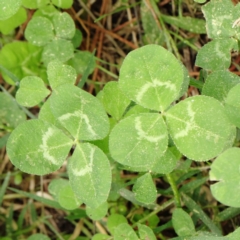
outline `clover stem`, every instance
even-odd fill
[[[166,174],[167,179],[172,189],[174,196],[176,207],[179,207],[180,209],[181,205],[180,196],[178,191],[176,183],[172,177],[170,173],[168,174]]]

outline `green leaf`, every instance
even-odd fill
[[[44,103],[40,109],[40,111],[38,117],[40,120],[51,123],[52,124],[59,128],[62,128],[61,124],[58,121],[57,123],[57,119],[54,116],[52,112],[50,102],[51,96],[47,99],[46,103],[45,101]]]
[[[214,197],[219,201],[224,204],[228,206],[236,207],[240,207],[240,200],[237,193],[240,186],[239,185],[240,177],[239,173],[240,163],[240,148],[230,148],[217,157],[211,166],[210,176],[210,180],[218,182],[212,185],[211,186],[211,190]],[[232,162],[229,164],[229,160]]]
[[[237,42],[237,40],[233,39],[216,39],[209,42],[202,47],[198,52],[195,64],[198,66],[203,68],[207,70],[213,70],[211,71],[218,70],[226,70],[229,68],[231,61],[231,50],[236,48]]]
[[[158,204],[153,203],[149,204],[142,203],[136,200],[135,198],[135,194],[131,191],[127,189],[123,188],[122,187],[119,191],[119,193],[122,197],[131,202],[134,204],[145,207],[145,208],[152,209],[156,209],[157,205]]]
[[[91,144],[87,143],[80,143],[82,144],[77,144],[74,152],[68,163],[68,172],[71,186],[77,197],[88,206],[91,208],[96,208],[100,205],[107,200],[111,185],[111,171],[109,162],[105,154],[97,147]]]
[[[118,82],[115,82],[111,81],[113,82],[108,82],[105,86],[103,90],[102,101],[104,107],[109,114],[118,121],[119,120],[120,120],[127,107],[130,103],[131,101],[128,99],[126,97],[120,90],[118,84]]]
[[[155,240],[156,240],[156,237],[153,232],[152,229],[145,225],[139,224],[138,222],[137,227],[138,225],[138,231],[140,238],[140,239]]]
[[[13,16],[15,14],[16,14],[20,7],[22,2],[22,0],[1,0],[0,3],[0,20],[4,20],[9,18]]]
[[[206,2],[206,0],[195,0],[193,1],[201,4]]]
[[[240,228],[238,227],[235,231],[227,235],[228,239],[226,240],[238,240],[238,239],[240,235]]]
[[[52,0],[52,3],[58,7],[60,8],[67,9],[71,7],[73,3],[73,0]]]
[[[38,104],[45,98],[50,94],[50,91],[46,88],[42,79],[41,78],[32,76],[31,78],[30,76],[22,79],[20,83],[20,87],[17,92],[16,95],[16,99],[19,104],[23,106],[30,107],[32,107]]]
[[[126,223],[123,223],[119,225],[115,228],[114,235],[114,240],[139,240],[135,232],[134,231],[131,227],[131,226]]]
[[[132,115],[124,119],[117,124],[113,129],[110,134],[109,145],[110,152],[113,159],[122,164],[132,167],[140,167],[148,171],[152,166],[156,162],[157,162],[167,149],[168,140],[168,136],[166,126],[160,114],[156,113],[144,113],[136,115]]]
[[[55,171],[60,168],[67,156],[70,150],[72,145],[72,141],[56,127],[48,123],[44,122],[40,120],[30,120],[24,122],[17,127],[12,133],[9,138],[7,144],[7,152],[10,159],[14,166],[18,168],[22,171],[30,174],[41,175],[47,174]]]
[[[58,120],[61,124],[64,127],[70,132],[75,139],[88,140],[92,140],[103,139],[108,134],[109,128],[109,121],[107,115],[98,99],[81,89],[77,87],[66,84],[60,86],[54,90],[50,99],[51,103],[51,107],[53,114]]]
[[[19,108],[17,104],[14,100],[14,99],[10,97],[10,96],[2,92],[0,92],[0,126],[3,125],[4,125],[11,128],[15,128],[17,125],[26,120],[26,116],[23,111]]]
[[[77,48],[81,45],[83,38],[82,32],[78,29],[75,29],[75,33],[72,39],[71,38],[72,45],[73,43],[74,48]]]
[[[74,57],[68,61],[68,65],[69,64],[75,68],[78,74],[79,74],[83,75],[87,68],[89,68],[88,73],[89,76],[93,71],[95,68],[95,59],[93,54],[87,51],[77,51],[74,55]]]
[[[235,85],[240,83],[240,77],[237,75],[233,73],[228,70],[218,70],[220,71],[215,71],[209,74],[205,82],[202,90],[202,94],[205,95],[213,97],[217,99],[222,102],[224,102],[230,89],[235,86]]]
[[[228,93],[227,97],[225,101],[226,102],[225,106],[225,110],[230,122],[231,122],[236,126],[239,128],[240,128],[240,114],[239,116],[240,108],[240,94],[239,96],[240,88],[240,84],[238,84],[232,88]]]
[[[31,44],[27,42],[21,42],[17,41],[15,42],[9,43],[5,45],[4,46],[1,50],[0,53],[0,64],[20,79],[21,79],[26,76],[33,75],[41,76],[42,78],[42,69],[39,65],[41,53],[41,48],[34,46]],[[2,72],[2,74],[4,78],[4,80],[10,84],[16,84],[6,73]]]
[[[234,35],[235,31],[236,30],[232,27],[234,22],[237,19],[234,19],[233,10],[234,12],[234,6],[232,2],[228,0],[223,0],[221,1],[211,1],[204,5],[202,8],[206,22],[207,33],[209,38],[224,38],[229,37]]]
[[[230,124],[224,112],[224,108],[218,100],[205,96],[196,96],[194,97],[188,98],[180,102],[170,109],[166,114],[167,122],[171,136],[179,151],[189,158],[198,161],[205,161],[215,157],[223,151],[231,136],[234,130],[233,125]]]
[[[27,13],[25,9],[21,7],[13,16],[5,20],[1,20],[0,23],[0,32],[1,32],[5,35],[9,34],[17,27],[24,23],[27,19]]]
[[[154,173],[168,174],[169,173],[173,171],[176,166],[179,159],[175,156],[174,151],[178,150],[175,148],[177,147],[168,147],[168,148],[162,157],[160,157],[158,161],[151,167],[151,171]]]
[[[55,14],[52,20],[54,28],[56,35],[56,37],[67,39],[71,39],[74,37],[75,31],[75,25],[73,20],[69,14],[65,12],[61,13],[59,12]]]
[[[179,208],[176,208],[173,212],[172,221],[175,232],[179,235],[177,236],[189,236],[193,235],[195,231],[195,227],[193,222],[191,218],[188,213],[186,213],[183,209]]]
[[[47,18],[52,22],[52,19],[54,15],[55,14],[59,12],[60,11],[53,6],[55,5],[49,4],[51,5],[46,5],[36,10],[33,16],[35,17],[39,17],[39,16]]]
[[[184,75],[182,66],[174,56],[174,55],[161,46],[155,45],[148,45],[135,50],[134,50],[127,55],[122,64],[120,71],[119,82],[119,86],[122,92],[126,94],[128,98],[134,101],[141,106],[158,111],[164,111],[178,96],[182,86]]]
[[[25,33],[25,38],[32,44],[36,46],[43,46],[47,44],[48,42],[54,38],[53,30],[53,26],[50,20],[44,17],[38,16],[40,17],[35,17],[30,20],[26,28]]]
[[[92,240],[109,240],[110,236],[105,234],[99,233],[95,234],[92,238]]]
[[[27,238],[27,240],[49,240],[51,239],[47,236],[43,234],[39,233],[35,234],[34,234]]]
[[[137,201],[147,204],[153,203],[156,200],[157,196],[157,191],[154,183],[153,182],[152,178],[150,173],[147,173],[140,177],[139,177],[133,186],[133,192]]]
[[[181,28],[188,31],[189,32],[191,32],[199,34],[204,34],[206,33],[206,29],[205,24],[206,24],[204,20],[190,17],[178,17],[161,14],[163,21],[174,26]]]
[[[134,114],[145,113],[149,113],[150,111],[150,110],[143,107],[139,105],[136,105],[132,106],[128,106],[128,108],[126,110],[126,114],[124,114],[124,118],[128,117],[129,116]],[[133,103],[132,101],[131,103]]]
[[[183,70],[184,76],[181,88],[181,90],[177,98],[178,99],[179,99],[186,94],[187,90],[188,91],[190,80],[189,74],[187,68],[180,62],[179,62],[181,65]]]
[[[105,202],[103,203],[99,206],[96,208],[92,208],[88,206],[86,208],[86,212],[89,218],[91,218],[91,219],[96,221],[101,220],[105,215],[106,217],[106,215],[108,211],[108,204],[109,203]]]
[[[43,50],[42,59],[45,65],[49,65],[47,64],[54,60],[58,60],[62,62],[66,62],[67,61],[74,56],[74,50],[73,46],[71,42],[64,39],[56,39],[46,45]]]
[[[45,6],[50,3],[50,0],[22,0],[22,4],[25,8],[34,9],[40,8]]]
[[[64,208],[68,210],[73,210],[77,208],[81,205],[81,203],[77,198],[70,185],[68,181],[67,184],[58,188],[57,197],[59,204]]]
[[[61,178],[57,178],[52,180],[51,181],[48,186],[48,190],[50,194],[54,197],[54,199],[58,200],[57,195],[60,188],[65,186],[68,185],[68,180],[66,179]]]
[[[127,220],[123,215],[117,214],[111,214],[107,219],[107,227],[110,233],[113,235],[115,230],[117,226],[123,223],[126,223],[127,225]]]
[[[179,159],[175,157],[174,151],[176,148],[174,147],[170,147],[172,148],[167,148],[167,149],[163,156],[159,157],[156,162],[153,162],[151,166],[150,165],[148,171],[155,173],[166,174],[167,174],[173,171],[176,166]],[[147,168],[143,167],[139,166],[140,167],[130,167],[125,165],[124,168],[125,169],[129,171],[140,172],[145,172]]]
[[[68,83],[73,85],[75,83],[77,76],[75,69],[70,66],[66,65],[61,62],[57,60],[50,62],[47,67],[47,73],[49,82],[52,89],[54,89],[60,85],[63,84]]]

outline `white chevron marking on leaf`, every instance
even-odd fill
[[[164,82],[159,81],[158,79],[155,79],[151,82],[149,82],[142,86],[142,87],[139,91],[136,97],[138,101],[141,101],[143,97],[143,96],[149,89],[150,88],[155,88],[160,86],[160,87],[162,86],[167,87],[165,88],[172,90],[170,91],[176,92],[176,86],[172,83],[170,81]]]

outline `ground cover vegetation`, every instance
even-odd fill
[[[206,0],[126,1],[19,0],[1,0],[0,5],[0,26],[1,38],[0,61],[1,80],[0,105],[0,181],[0,239],[95,239],[120,239],[234,240],[240,239],[239,217],[240,209],[239,191],[240,169],[239,131],[240,125],[240,80],[239,75],[240,3],[228,0]]]

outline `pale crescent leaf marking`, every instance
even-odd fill
[[[168,115],[171,117],[177,120],[186,124],[186,128],[180,131],[174,135],[174,138],[178,139],[179,138],[187,136],[189,132],[190,131],[196,128],[198,128],[202,130],[203,133],[204,131],[206,135],[206,139],[209,140],[211,137],[214,138],[214,142],[217,143],[219,139],[222,137],[212,132],[205,129],[201,128],[197,125],[196,124],[194,120],[195,114],[195,113],[192,109],[192,103],[190,102],[188,102],[187,109],[187,114],[189,117],[189,121],[187,122],[183,121],[183,120],[176,117],[172,115]]]
[[[52,128],[48,128],[47,132],[43,135],[42,140],[42,145],[39,146],[42,151],[43,155],[43,157],[50,161],[52,163],[56,165],[58,164],[58,162],[54,157],[50,155],[49,150],[49,148],[47,144],[48,141],[51,136],[54,135],[54,129]]]
[[[73,169],[75,170],[73,170],[73,174],[76,176],[83,176],[87,174],[92,172],[93,168],[93,164],[95,149],[93,148],[91,148],[90,154],[89,159],[90,157],[90,161],[91,162],[87,163],[88,162],[84,154],[84,158],[86,162],[86,164],[85,168],[84,168],[80,170]]]
[[[175,135],[175,138],[178,139],[178,138],[187,136],[190,130],[194,129],[195,125],[194,119],[195,113],[192,109],[192,105],[189,101],[188,103],[187,108],[187,113],[190,118],[188,122],[185,122],[186,126],[186,128],[182,130]]]
[[[82,120],[84,120],[87,126],[88,131],[94,136],[98,136],[90,124],[88,116],[81,111],[82,110],[78,110],[72,113],[69,113],[65,114],[58,118],[60,121],[64,121],[67,120],[72,117],[77,117],[81,119]],[[80,130],[79,128],[77,132],[79,133]],[[80,124],[79,123],[79,127],[80,129]]]
[[[155,88],[160,86],[161,88],[162,86],[166,87],[166,88],[171,90],[172,92],[176,92],[176,86],[172,83],[170,81],[164,82],[159,81],[158,79],[155,79],[151,82],[149,82],[142,86],[142,87],[139,91],[136,97],[137,101],[141,101],[144,95],[149,89],[150,88]]]
[[[160,141],[160,140],[165,138],[165,136],[164,135],[152,136],[147,135],[147,133],[142,129],[142,125],[141,122],[140,117],[136,117],[135,122],[135,128],[137,131],[138,137],[139,135],[138,140],[140,140],[145,139],[150,142],[156,143]]]

